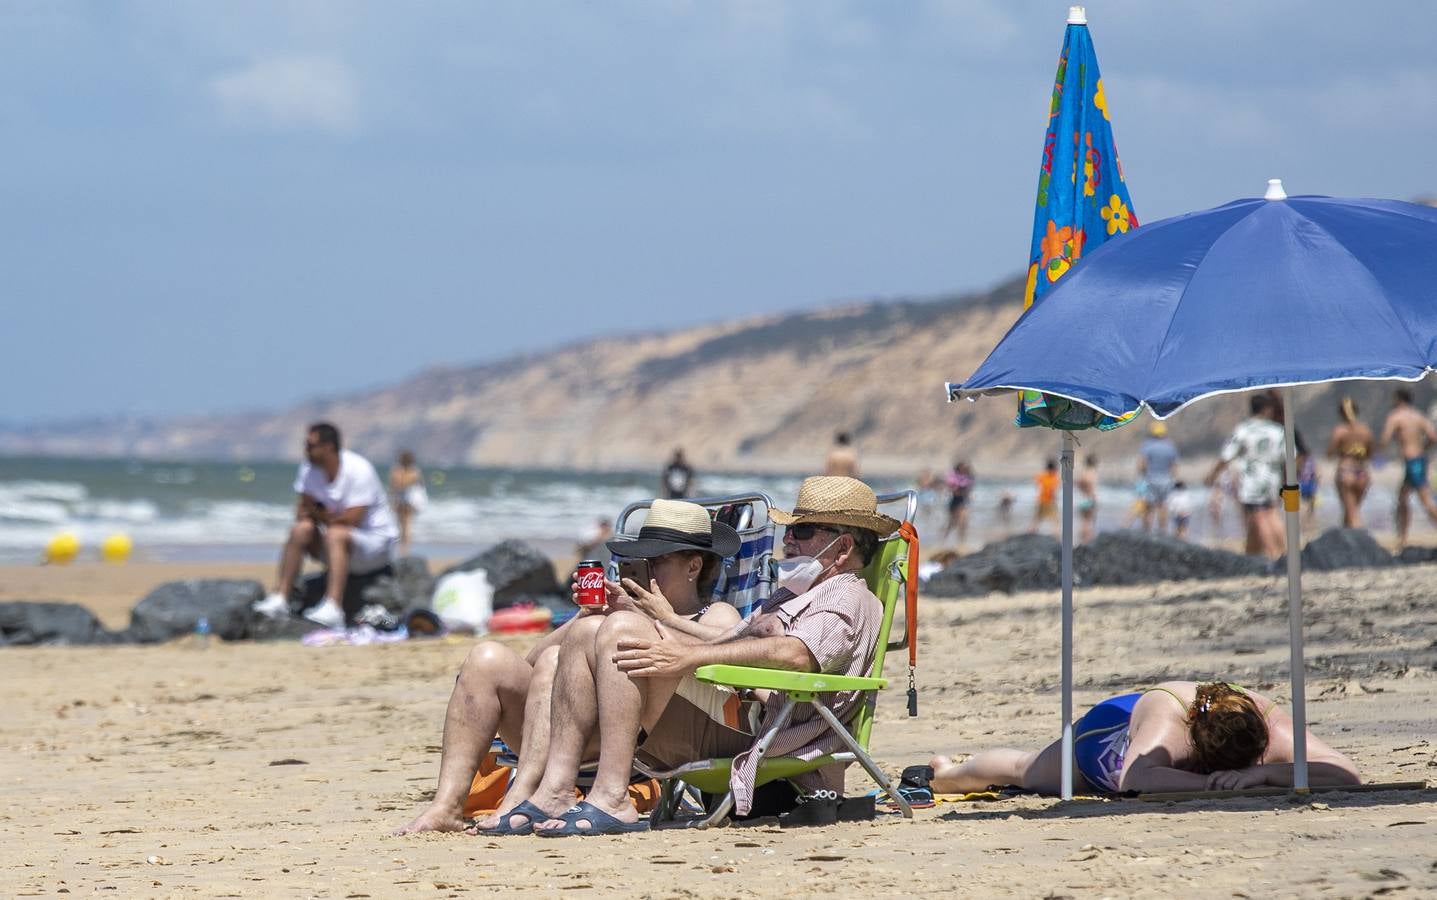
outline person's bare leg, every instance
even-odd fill
[[[633,678],[620,670],[611,662],[621,640],[650,639],[658,636],[654,625],[648,618],[636,613],[618,612],[608,616],[595,641],[595,681],[599,706],[599,764],[593,785],[585,798],[590,804],[622,821],[635,823],[639,817],[627,794],[640,727],[653,727],[675,691],[679,678]]]
[[[982,751],[962,763],[956,763],[946,756],[936,756],[929,762],[935,773],[930,783],[935,793],[964,793],[984,790],[993,785],[1015,785],[1027,790],[1048,794],[1058,794],[1061,789],[1061,741],[1056,741],[1039,751],[1025,751],[1007,748]],[[1074,767],[1074,789],[1092,789]]]
[[[532,669],[523,657],[497,642],[484,642],[473,647],[462,664],[447,709],[443,734],[439,777],[434,799],[427,810],[395,834],[425,831],[454,831],[464,828],[463,808],[474,777],[496,734],[502,731],[506,739],[522,733],[525,700],[530,688]]]
[[[534,805],[552,817],[560,816],[573,805],[575,784],[586,746],[600,721],[594,671],[596,667],[595,642],[597,628],[570,631],[561,648],[551,695],[550,735],[548,757],[540,782],[528,799]],[[535,824],[536,829],[546,823],[553,827],[561,825],[552,818]]]
[[[1157,530],[1159,534],[1166,534],[1168,527],[1168,515],[1165,503],[1157,507]]]
[[[549,743],[552,690],[561,649],[558,645],[546,649],[535,662],[523,711],[522,731],[517,741],[507,732],[502,724],[500,730],[506,742],[519,753],[518,764],[504,797],[494,814],[476,820],[476,828],[484,829],[497,827],[510,810],[529,798],[539,783],[547,764]],[[510,820],[510,828],[523,825],[522,818],[517,821]]]
[[[313,520],[305,519],[294,522],[282,551],[277,571],[273,592],[288,596],[300,571],[307,553],[316,557],[320,556],[319,535]]]
[[[1434,501],[1430,488],[1425,486],[1414,490],[1431,523],[1437,526],[1437,502]]]
[[[351,529],[346,526],[330,525],[325,528],[324,540],[327,557],[328,575],[326,586],[326,596],[342,609],[349,570],[350,539]]]
[[[1243,507],[1243,516],[1245,539],[1244,549],[1247,555],[1265,555],[1266,549],[1266,541],[1262,529],[1262,524],[1259,516],[1260,510]]]
[[[1410,523],[1411,514],[1409,505],[1411,489],[1404,484],[1399,490],[1395,517],[1396,521],[1397,542],[1399,549],[1406,546]]]
[[[408,556],[410,545],[410,532],[413,513],[413,509],[403,504],[396,511],[399,530],[398,552],[400,557]]]

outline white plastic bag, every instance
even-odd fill
[[[477,569],[472,571],[452,573],[444,576],[437,582],[431,600],[431,608],[448,629],[483,631],[492,615],[493,589],[484,570]]]
[[[416,513],[422,513],[427,507],[429,503],[429,498],[425,484],[421,481],[413,484],[404,490],[402,496],[403,502],[407,505]]]

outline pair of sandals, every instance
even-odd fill
[[[528,801],[524,801],[504,815],[496,827],[487,829],[480,829],[476,832],[482,836],[537,835],[547,837],[624,834],[649,831],[649,821],[643,820],[633,823],[624,822],[585,801],[580,801],[557,819],[564,823],[563,828],[535,830],[534,823],[555,818]],[[524,821],[516,826],[511,823],[514,816],[524,816]]]

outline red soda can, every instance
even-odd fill
[[[578,590],[575,596],[576,602],[582,606],[602,606],[606,603],[605,570],[602,564],[597,560],[584,560],[579,563],[575,575]]]

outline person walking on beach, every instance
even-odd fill
[[[1078,496],[1075,504],[1079,520],[1079,543],[1087,543],[1094,539],[1097,505],[1098,472],[1098,458],[1093,454],[1088,454],[1079,470],[1075,479],[1075,486]]]
[[[1175,480],[1178,455],[1176,447],[1168,437],[1166,423],[1154,420],[1149,427],[1149,436],[1140,447],[1139,473],[1145,487],[1142,527],[1145,532],[1151,531],[1154,518],[1156,518],[1158,534],[1167,530],[1167,499]]]
[[[846,432],[840,432],[835,435],[834,445],[828,454],[825,462],[824,475],[859,478],[859,459],[856,449],[851,446],[851,436]]]
[[[1045,522],[1057,520],[1056,498],[1059,485],[1059,477],[1056,461],[1050,459],[1046,462],[1044,470],[1034,477],[1037,491],[1033,521],[1029,529],[1030,533],[1037,533]]]
[[[950,494],[948,505],[948,518],[941,537],[940,544],[947,539],[950,533],[956,532],[958,543],[960,547],[966,543],[968,525],[970,496],[975,484],[975,476],[972,468],[966,460],[961,460],[954,463],[944,482]]]
[[[1275,506],[1283,481],[1282,470],[1285,448],[1284,428],[1278,422],[1280,409],[1269,395],[1253,394],[1249,401],[1251,416],[1236,427],[1221,452],[1220,458],[1206,478],[1204,483],[1211,488],[1231,464],[1238,463],[1237,498],[1241,504],[1245,533],[1245,552],[1250,555],[1263,555],[1276,560],[1284,551],[1284,533]]]
[[[1403,479],[1397,497],[1396,520],[1398,548],[1406,546],[1411,517],[1410,500],[1415,493],[1432,523],[1437,524],[1437,505],[1433,499],[1429,483],[1427,454],[1431,446],[1437,442],[1437,431],[1430,420],[1415,408],[1411,392],[1406,388],[1399,388],[1394,391],[1393,407],[1386,418],[1380,442],[1382,446],[1395,445],[1404,461]]]
[[[693,488],[694,471],[687,461],[682,448],[675,448],[671,459],[661,473],[661,493],[664,499],[683,499],[689,496]]]
[[[408,555],[411,541],[411,530],[413,518],[427,506],[428,496],[424,484],[422,471],[417,467],[414,454],[408,450],[402,450],[398,455],[397,463],[389,472],[389,493],[399,528],[398,554],[403,557]]]
[[[1344,396],[1339,403],[1340,422],[1333,429],[1326,454],[1337,459],[1336,487],[1342,508],[1344,528],[1361,528],[1360,506],[1370,487],[1369,463],[1374,450],[1374,436],[1372,430],[1359,419],[1358,407],[1350,397]]]
[[[255,604],[254,611],[273,618],[290,613],[288,594],[307,554],[327,566],[326,588],[321,602],[303,611],[304,618],[328,628],[342,628],[346,621],[342,603],[349,574],[367,574],[390,564],[399,533],[386,498],[383,485],[372,464],[360,454],[342,448],[339,430],[328,422],[311,424],[304,442],[305,460],[300,466],[293,487],[298,496],[294,521],[281,554],[276,580],[270,594]]]

